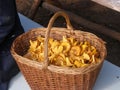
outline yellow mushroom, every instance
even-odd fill
[[[62,66],[66,65],[65,64],[65,60],[63,56],[59,55],[56,57],[55,65]]]
[[[72,37],[68,38],[68,39],[72,46],[74,43],[74,38],[70,38]]]
[[[72,64],[69,59],[67,56],[65,60],[66,60],[66,66],[72,66]]]
[[[88,60],[90,60],[90,56],[86,53],[84,52],[82,56],[83,56],[83,59]]]
[[[37,45],[37,41],[31,41],[30,39],[30,45],[29,52],[34,52],[36,49]]]
[[[87,49],[89,47],[85,44],[84,43],[81,47],[81,53],[79,54],[83,54],[83,51],[84,53]]]
[[[77,68],[81,67],[81,63],[80,62],[76,60],[74,63],[74,64]]]
[[[69,42],[66,37],[67,36],[63,36],[62,41],[63,42]]]
[[[37,39],[39,42],[44,42],[44,38],[40,36],[38,36]]]
[[[63,46],[59,46],[54,48],[51,50],[55,53],[54,54],[58,55],[56,54],[62,53],[63,49]]]
[[[71,46],[69,42],[63,42],[60,44],[63,48],[63,53],[66,53],[70,50]]]
[[[75,55],[80,55],[81,50],[79,46],[73,46],[72,48],[71,46],[70,55],[74,54]]]
[[[93,56],[92,54],[92,63],[96,63],[95,58],[94,54]]]
[[[44,53],[39,53],[37,59],[38,57],[38,61],[40,61],[40,62],[44,60]]]
[[[49,38],[48,44],[49,43],[51,45],[52,45],[54,41],[53,38]]]

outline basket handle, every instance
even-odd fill
[[[50,32],[54,22],[57,18],[57,17],[62,16],[65,18],[67,26],[67,29],[71,31],[72,33],[73,29],[73,28],[71,24],[68,16],[65,12],[61,11],[60,11],[56,13],[55,13],[50,20],[48,25],[45,37],[44,46],[45,44],[44,48],[45,46],[44,51],[44,57],[43,68],[46,69],[47,69],[49,63],[48,56],[48,40]]]

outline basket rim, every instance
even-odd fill
[[[53,65],[52,64],[48,65],[48,67],[46,69],[52,72],[58,73],[71,74],[75,75],[78,74],[83,74],[88,73],[96,69],[100,66],[102,65],[100,64],[102,64],[104,60],[101,60],[101,62],[94,64],[87,65],[89,66],[85,68],[86,67],[74,68],[68,67],[64,67]],[[15,59],[16,62],[22,64],[35,68],[41,70],[45,70],[43,66],[41,66],[45,63],[41,62],[40,62],[32,60],[29,59],[17,54],[17,53],[12,51],[12,54]],[[88,68],[90,69],[92,70],[88,70]],[[17,56],[17,60],[16,58]]]

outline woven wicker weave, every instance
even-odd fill
[[[49,23],[47,28],[36,28],[29,31],[19,36],[13,43],[11,50],[11,52],[17,63],[21,71],[25,77],[32,90],[92,90],[93,86],[94,86],[95,82],[103,63],[104,59],[106,55],[106,48],[103,41],[95,35],[91,33],[82,31],[80,30],[73,30],[73,29],[70,23],[69,18],[64,12],[60,11],[59,11],[52,17]],[[50,65],[48,61],[48,57],[47,55],[48,53],[47,48],[48,38],[51,37],[58,40],[62,39],[62,36],[65,35],[68,37],[72,37],[78,40],[79,41],[87,41],[89,42],[99,50],[100,54],[100,59],[101,59],[100,63],[95,64],[91,64],[91,65],[87,67],[79,68],[62,67],[58,66]],[[43,37],[45,37],[45,48],[44,53],[45,59],[42,63],[25,58],[22,56],[26,54],[29,47],[29,40],[31,39],[33,40],[40,35]],[[67,23],[67,28],[62,28],[52,27],[53,24],[55,20],[58,16],[63,16],[65,19]]]

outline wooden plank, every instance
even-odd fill
[[[33,3],[28,13],[28,17],[32,19],[33,19],[38,9],[41,2],[41,0],[33,0]]]
[[[120,12],[120,0],[91,0],[99,4],[112,9],[117,11]]]
[[[65,11],[69,16],[71,21],[72,20],[74,22],[75,22],[81,25],[82,26],[86,27],[97,32],[104,34],[111,37],[120,41],[120,33],[115,31],[115,30],[108,28],[104,26],[100,25],[96,23],[94,23],[90,21],[88,21],[88,20],[77,15],[71,12],[63,10],[63,9],[57,7],[47,3],[48,2],[43,2],[42,5],[43,8],[45,8],[50,11],[54,12],[54,13],[58,11],[62,11],[60,10]]]
[[[43,0],[16,0],[16,4],[18,12],[19,12],[28,17],[32,19],[34,19],[35,14],[36,14],[40,4],[42,1]]]

